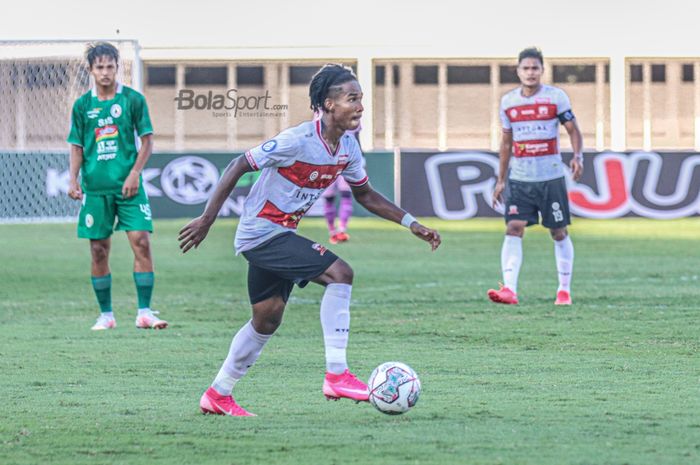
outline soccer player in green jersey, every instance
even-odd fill
[[[141,178],[141,173],[152,151],[152,127],[145,98],[142,94],[116,81],[119,57],[118,51],[112,44],[100,42],[88,46],[86,56],[95,85],[92,89],[77,99],[73,106],[70,133],[67,140],[70,144],[70,185],[68,196],[82,202],[78,223],[78,237],[90,239],[92,284],[100,307],[101,313],[92,329],[97,330],[112,329],[117,325],[112,310],[109,259],[112,232],[116,230],[125,230],[134,255],[134,277],[138,299],[137,328],[165,329],[169,323],[158,318],[150,308],[154,279],[154,271],[149,236],[153,229],[150,206]],[[136,133],[140,139],[140,149],[137,149]],[[80,173],[81,183],[77,182]]]

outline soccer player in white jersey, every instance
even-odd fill
[[[180,231],[179,240],[183,254],[204,240],[220,209],[243,174],[255,170],[263,170],[246,200],[235,238],[235,250],[249,261],[248,290],[252,308],[252,318],[234,336],[228,355],[212,384],[199,400],[202,413],[236,416],[252,416],[232,398],[233,387],[256,361],[266,343],[281,323],[285,305],[295,283],[302,288],[311,281],[326,287],[319,311],[326,354],[326,372],[322,392],[329,399],[348,398],[359,402],[368,400],[368,387],[349,371],[346,359],[350,317],[349,310],[354,271],[347,263],[321,245],[295,234],[297,225],[305,213],[337,176],[342,175],[351,186],[355,199],[369,211],[383,218],[403,225],[419,238],[428,242],[434,251],[441,243],[439,233],[422,225],[409,214],[372,189],[362,164],[362,156],[355,137],[345,132],[358,126],[363,112],[361,87],[351,69],[340,65],[330,64],[323,67],[312,79],[309,92],[312,109],[322,111],[321,118],[288,129],[232,161],[223,174],[202,215],[189,223]]]
[[[494,206],[501,201],[505,208],[506,233],[501,254],[503,282],[499,290],[489,289],[488,296],[494,303],[517,304],[518,276],[522,261],[522,239],[526,227],[541,221],[553,237],[559,283],[555,305],[571,305],[570,287],[573,267],[574,251],[567,229],[570,222],[569,204],[565,180],[565,168],[559,149],[559,123],[563,124],[569,136],[574,153],[570,166],[573,180],[577,181],[583,173],[582,155],[583,141],[568,96],[559,88],[540,83],[544,68],[542,52],[536,48],[527,48],[519,54],[517,71],[521,86],[505,94],[501,100],[500,115],[503,127],[498,178],[493,195]]]

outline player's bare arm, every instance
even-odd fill
[[[70,147],[69,177],[69,187],[68,194],[70,198],[77,200],[82,200],[83,194],[78,178],[79,173],[83,162],[83,155],[84,157],[83,147],[77,145],[71,144]]]
[[[129,198],[134,196],[138,193],[139,183],[139,178],[142,171],[151,155],[153,146],[153,139],[152,134],[148,134],[141,137],[141,147],[134,164],[122,187],[122,196],[125,198]]]
[[[373,189],[369,182],[359,187],[352,187],[353,196],[358,202],[369,211],[384,219],[400,224],[407,212],[406,212],[387,199],[381,194]],[[413,221],[410,225],[411,232],[417,237],[429,243],[433,251],[439,247],[441,240],[439,233],[435,230],[426,227],[422,225],[417,221]]]
[[[513,140],[512,131],[503,131],[501,140],[501,144],[499,154],[499,171],[496,184],[494,190],[492,203],[494,207],[503,201],[503,197],[502,195],[505,188],[505,184],[510,160],[512,154]]]
[[[211,226],[215,221],[219,211],[235,187],[240,178],[246,173],[254,171],[244,156],[239,156],[228,165],[207,204],[205,210],[202,215],[190,222],[180,230],[178,238],[182,252],[185,253],[193,247],[197,248],[200,243],[205,239]]]
[[[574,181],[578,181],[581,177],[583,173],[583,163],[582,156],[583,146],[582,135],[575,118],[574,120],[568,121],[563,124],[569,136],[574,154],[574,156],[570,164],[570,168],[572,172],[572,177]]]

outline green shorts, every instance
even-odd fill
[[[138,192],[134,197],[126,199],[122,197],[121,193],[100,195],[94,194],[84,194],[78,222],[78,238],[97,239],[104,239],[111,236],[114,230],[153,232],[151,210],[148,198],[143,187],[141,185]],[[115,218],[117,221],[115,229]]]

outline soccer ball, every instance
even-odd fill
[[[401,414],[407,411],[417,403],[421,390],[421,383],[415,371],[405,364],[400,362],[386,362],[375,368],[370,377],[368,385],[369,391],[369,401],[382,413],[393,415]]]

